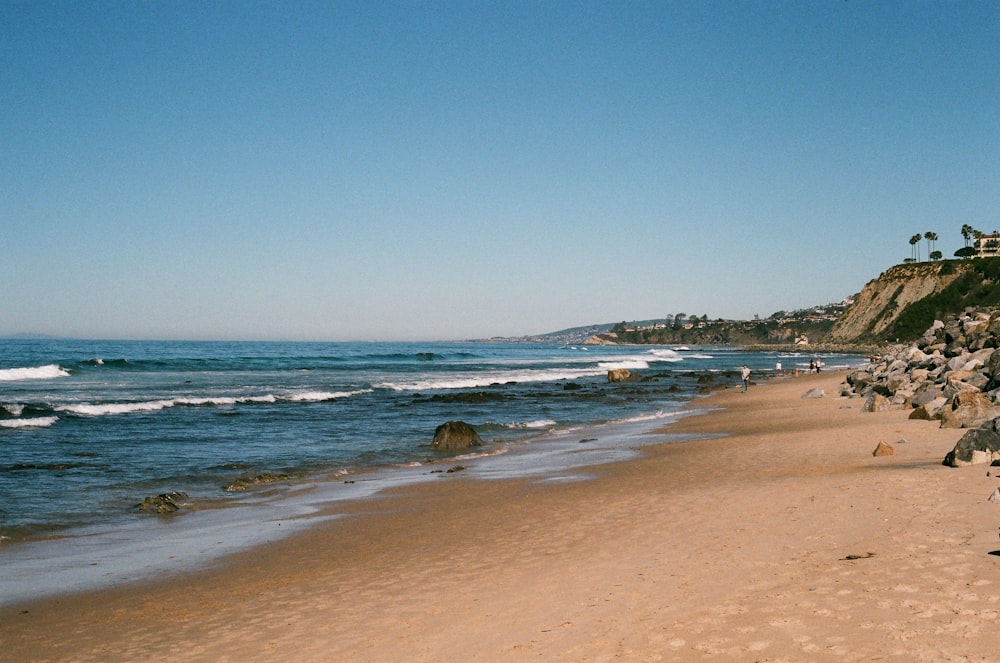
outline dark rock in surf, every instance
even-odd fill
[[[462,392],[451,394],[437,394],[423,399],[424,402],[463,403],[482,403],[494,401],[501,401],[505,400],[505,396],[499,393],[482,391],[476,392]]]
[[[432,448],[442,451],[456,451],[474,447],[482,446],[483,442],[480,436],[471,425],[461,421],[449,421],[437,427],[431,444]]]
[[[135,507],[140,511],[161,514],[166,514],[173,513],[179,510],[184,506],[188,496],[185,492],[173,491],[172,492],[161,494],[155,497],[148,497]]]
[[[294,478],[292,475],[271,473],[265,473],[252,476],[242,476],[238,478],[224,488],[228,492],[233,492],[244,491],[254,486],[273,483],[280,481],[285,481]]]

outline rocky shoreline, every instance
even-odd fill
[[[970,308],[961,314],[933,324],[915,344],[889,347],[867,367],[849,373],[842,387],[843,395],[865,397],[864,410],[870,412],[898,409],[911,409],[910,419],[940,421],[941,428],[970,428],[942,462],[953,467],[978,463],[1000,464],[1000,351],[1000,309]]]

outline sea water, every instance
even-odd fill
[[[479,479],[527,475],[543,482],[585,479],[587,466],[628,456],[644,443],[668,439],[651,431],[692,408],[693,398],[714,387],[738,384],[738,368],[746,362],[758,378],[772,375],[779,360],[785,371],[804,370],[816,355],[749,352],[727,347],[569,346],[473,342],[438,343],[171,342],[67,340],[0,340],[0,569],[0,601],[45,587],[53,591],[136,577],[195,558],[208,558],[286,533],[335,500],[361,498],[400,482],[441,480],[457,469]],[[438,453],[430,445],[436,426],[451,420],[467,421],[486,444],[462,454]],[[165,518],[137,509],[145,498],[176,491],[184,493],[181,512]],[[630,368],[641,380],[609,384],[608,370]],[[862,363],[861,357],[822,355],[828,368]]]

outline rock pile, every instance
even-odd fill
[[[955,466],[972,462],[991,462],[1000,459],[1000,354],[1000,310],[970,308],[958,316],[934,323],[914,345],[893,347],[866,367],[849,373],[843,388],[845,395],[858,395],[865,398],[864,410],[871,412],[892,409],[912,409],[910,419],[939,420],[942,428],[972,428],[945,458],[945,464]]]

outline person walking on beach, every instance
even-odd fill
[[[746,394],[748,387],[750,374],[751,372],[747,365],[743,364],[741,372],[742,386],[741,392]]]

